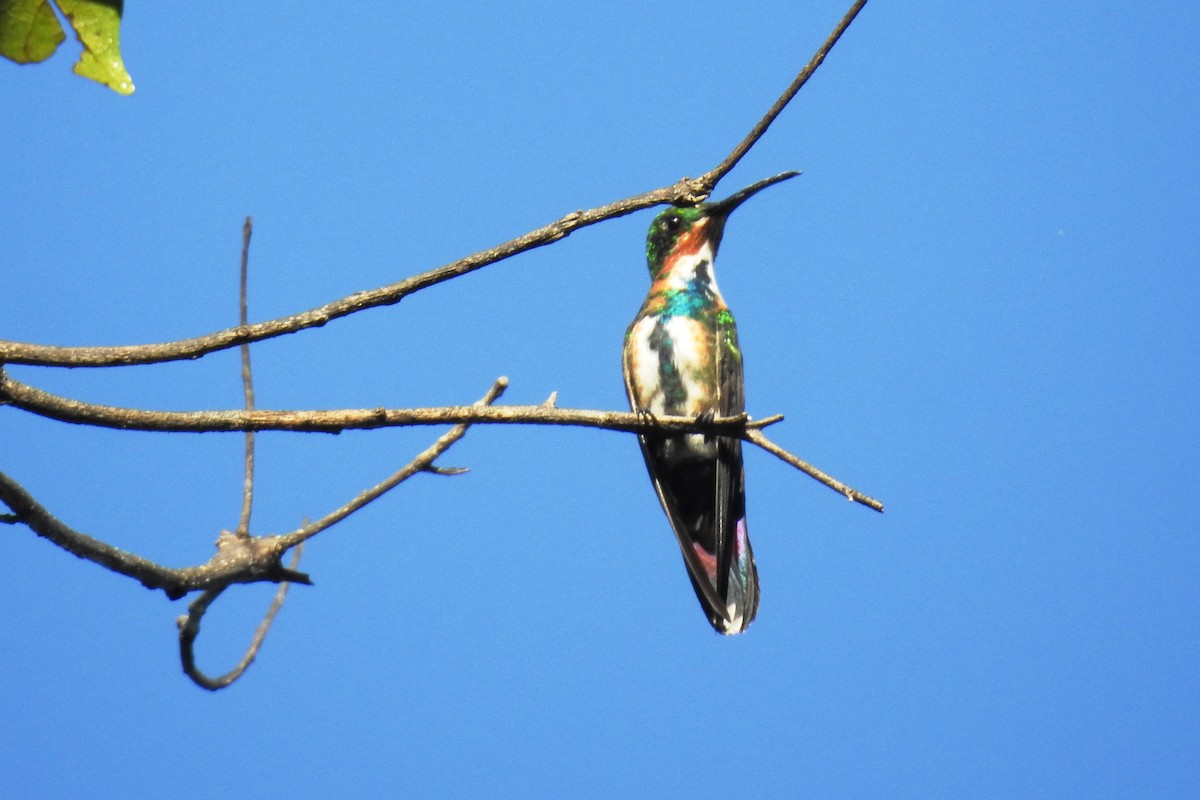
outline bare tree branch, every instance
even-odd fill
[[[216,541],[217,552],[208,562],[194,567],[170,568],[112,546],[71,528],[55,518],[12,478],[0,472],[0,499],[13,513],[14,521],[28,525],[34,532],[75,555],[135,579],[150,589],[161,589],[172,599],[177,599],[192,591],[222,588],[230,584],[266,581],[312,584],[308,576],[283,566],[280,560],[285,552],[353,513],[412,475],[427,471],[441,454],[464,435],[470,423],[462,423],[445,434],[397,473],[315,523],[305,525],[290,533],[258,537],[241,537],[223,530]],[[498,398],[508,383],[500,378],[479,403],[488,404]]]
[[[223,564],[217,562],[223,556],[220,551],[208,565],[178,570],[163,567],[153,562],[95,539],[66,525],[53,516],[22,487],[6,474],[0,472],[0,498],[12,511],[17,521],[26,525],[37,534],[76,556],[98,564],[110,570],[136,579],[149,589],[162,589],[172,600],[181,597],[192,588],[206,588],[207,582],[202,581],[194,586],[196,576],[208,574],[221,577],[230,570],[223,569],[224,565],[248,558],[236,559],[227,553]]]
[[[245,324],[197,337],[162,343],[118,346],[68,347],[0,340],[0,363],[69,367],[111,367],[200,358],[209,353],[325,325],[333,320],[371,308],[395,304],[410,294],[561,239],[579,229],[661,204],[693,205],[706,199],[719,181],[746,154],[816,70],[867,0],[857,0],[806,66],[753,129],[717,167],[698,178],[682,178],[674,184],[591,209],[576,211],[512,240],[429,271],[383,287],[357,293],[301,313],[251,325]]]
[[[540,405],[483,406],[477,405],[403,409],[265,410],[155,411],[94,404],[52,394],[15,380],[0,371],[0,401],[33,414],[70,423],[124,430],[203,433],[277,430],[281,431],[339,433],[349,430],[464,423],[558,425],[599,428],[630,432],[705,432],[736,435],[743,427],[762,428],[784,419],[781,414],[750,422],[744,414],[700,423],[693,417],[647,417],[636,413],[573,409]]]
[[[545,406],[502,406],[480,405],[409,409],[354,409],[298,411],[204,411],[184,412],[150,411],[90,404],[53,395],[8,378],[0,370],[0,398],[7,398],[12,405],[32,413],[64,421],[114,428],[164,432],[221,432],[260,430],[339,433],[346,430],[401,426],[419,426],[451,423],[478,424],[559,425],[629,432],[695,432],[737,436],[764,449],[838,492],[881,513],[884,506],[878,501],[844,484],[771,442],[760,430],[783,419],[782,414],[752,421],[746,414],[709,420],[666,416],[650,418],[635,412],[610,412]]]

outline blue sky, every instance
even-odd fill
[[[747,452],[748,518],[764,592],[759,618],[743,637],[718,638],[704,622],[632,436],[579,429],[476,427],[442,462],[472,468],[463,478],[419,477],[312,544],[304,560],[317,585],[293,591],[258,661],[238,685],[215,696],[194,687],[178,670],[173,619],[184,607],[55,549],[20,527],[3,531],[0,786],[12,797],[158,796],[165,785],[201,786],[212,796],[299,796],[1194,797],[1200,790],[1200,554],[1194,508],[1198,469],[1200,126],[1195,82],[1200,10],[1168,3],[874,4],[869,5],[815,77],[715,196],[788,168],[806,173],[753,199],[731,219],[717,269],[739,323],[751,415],[786,414],[771,434],[780,444],[887,503],[885,516],[852,505],[763,452]],[[327,5],[239,6],[235,14],[130,2],[122,37],[138,93],[126,100],[72,76],[66,54],[36,68],[0,64],[6,168],[0,187],[0,337],[57,344],[145,343],[202,334],[234,323],[241,219],[254,215],[250,314],[256,321],[295,312],[442,264],[565,215],[705,172],[745,134],[842,16],[842,2],[760,4],[408,6],[330,15]],[[513,381],[505,401],[624,410],[618,349],[648,284],[642,253],[650,211],[578,232],[566,240],[378,310],[254,348],[260,408],[404,407],[472,402],[501,374]],[[88,431],[0,409],[2,467],[70,525],[174,566],[202,562],[239,511],[240,437]],[[323,514],[407,461],[439,430],[260,436],[255,532],[280,532]],[[10,368],[15,377],[83,400],[161,409],[227,408],[241,403],[235,352],[186,363],[104,372]],[[213,673],[233,663],[270,597],[267,587],[231,590],[206,618],[198,658]]]

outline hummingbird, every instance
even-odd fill
[[[755,183],[720,202],[669,208],[656,215],[647,234],[646,255],[652,283],[643,305],[626,332],[623,351],[624,381],[632,410],[647,415],[693,416],[702,419],[737,415],[744,411],[743,363],[734,319],[717,286],[713,266],[728,216],[742,203],[761,190],[800,173],[785,172]],[[681,434],[646,433],[638,437],[653,485],[678,541],[693,588],[713,628],[721,634],[741,633],[756,616],[759,599],[758,578],[746,526],[744,475],[740,438],[695,433]]]

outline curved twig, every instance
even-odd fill
[[[194,644],[199,634],[201,621],[210,606],[225,590],[227,586],[205,591],[189,605],[188,614],[178,617],[180,656],[183,669],[190,679],[200,687],[214,692],[227,687],[240,678],[254,661],[285,599],[290,583],[285,581],[280,584],[266,613],[257,628],[241,660],[232,670],[216,678],[209,677],[195,665]],[[301,557],[303,544],[296,546],[288,570],[296,571]]]

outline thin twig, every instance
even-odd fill
[[[375,486],[361,493],[348,503],[319,520],[282,537],[282,541],[289,546],[301,543],[367,505],[413,475],[423,471],[437,470],[434,463],[439,456],[465,435],[471,423],[460,423],[443,435],[432,445],[416,457],[406,466]],[[492,404],[501,396],[508,386],[507,378],[499,377],[483,398],[472,407],[483,408]]]
[[[731,171],[765,133],[767,129],[820,66],[830,51],[861,10],[866,4],[868,0],[857,0],[848,11],[806,66],[800,72],[789,86],[751,131],[717,167],[704,175],[702,179],[710,188]]]
[[[279,586],[267,611],[257,628],[252,639],[239,663],[232,670],[216,678],[209,677],[195,665],[194,644],[199,634],[201,621],[210,606],[224,591],[228,586],[207,590],[189,605],[188,614],[178,617],[180,654],[183,670],[194,683],[207,690],[216,691],[227,687],[240,678],[254,661],[286,597],[290,582],[284,581]],[[295,571],[300,561],[303,545],[299,544],[294,550],[289,570]]]
[[[841,482],[819,469],[789,452],[769,439],[759,430],[747,430],[744,437],[745,440],[756,445],[791,465],[828,487],[841,494],[851,501],[859,503],[880,513],[884,512],[884,505],[879,501]]]
[[[248,538],[253,499],[255,456],[255,432],[247,429],[244,433],[244,478],[241,510],[236,534]],[[248,254],[252,231],[252,218],[247,216],[244,223],[240,268],[239,293],[239,324],[245,327],[248,323],[247,283],[248,279]],[[240,348],[241,354],[241,375],[244,398],[244,407],[247,412],[254,410],[255,401],[249,344],[243,343]]]
[[[673,184],[587,210],[575,211],[512,240],[429,271],[383,287],[360,292],[304,312],[250,325],[245,324],[197,337],[163,343],[100,347],[66,347],[0,340],[0,363],[69,367],[105,367],[155,363],[198,358],[213,352],[324,325],[334,320],[366,309],[395,304],[410,294],[561,239],[582,228],[662,204],[693,205],[706,199],[718,182],[746,154],[816,70],[867,0],[857,0],[820,48],[762,119],[718,166],[698,178],[683,178]]]

